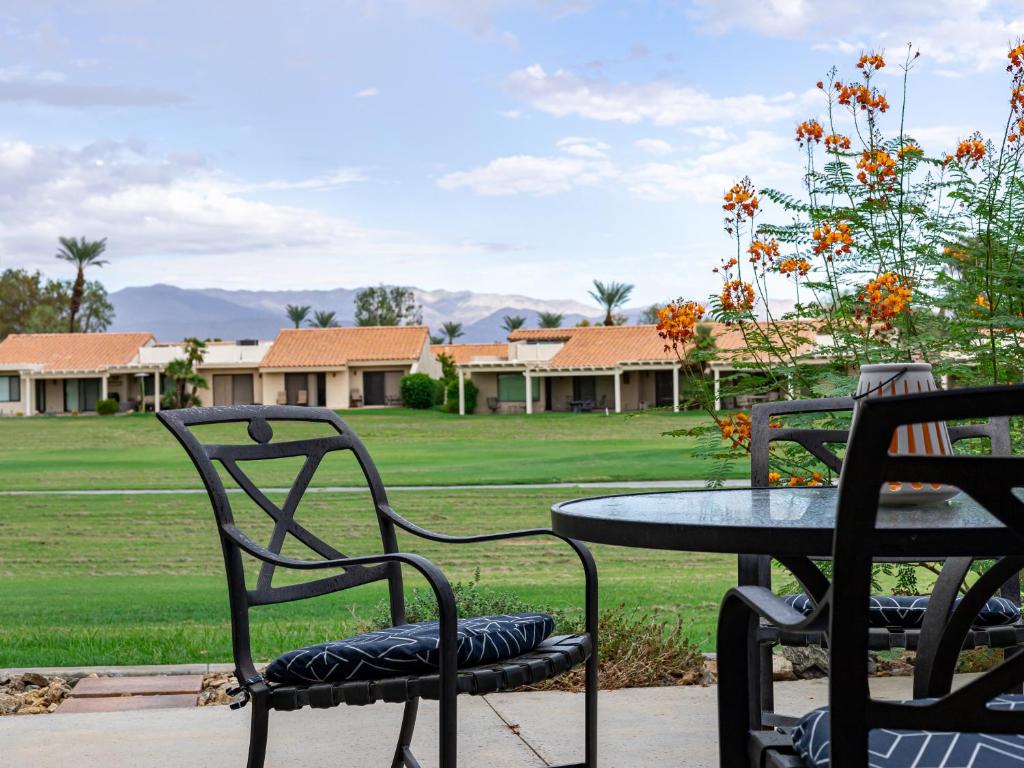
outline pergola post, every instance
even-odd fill
[[[523,371],[525,382],[525,412],[529,415],[533,413],[532,400],[532,383],[531,372],[529,368],[528,368]]]
[[[101,378],[101,400],[108,400],[109,390],[109,374],[104,374]]]
[[[458,368],[458,388],[459,416],[465,416],[465,376],[463,368]]]
[[[22,379],[23,383],[22,385],[24,390],[22,394],[22,398],[24,402],[24,416],[28,417],[33,415],[33,400],[34,380],[29,376],[27,375]]]
[[[621,413],[621,378],[622,370],[616,370],[614,374],[614,399],[615,413]]]
[[[718,368],[713,368],[714,390],[714,406],[716,411],[721,411],[720,372]]]
[[[160,411],[161,375],[159,369],[158,369],[153,372],[154,380],[154,413],[158,413]],[[143,400],[143,413],[145,410]]]
[[[680,368],[674,366],[672,371],[673,377],[673,412],[679,412],[680,394],[679,380],[680,372]]]

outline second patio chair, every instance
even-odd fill
[[[467,544],[554,535],[548,528],[456,537],[429,531],[401,517],[390,505],[378,471],[361,441],[332,410],[295,406],[234,406],[161,411],[158,417],[184,447],[200,475],[213,507],[227,574],[235,668],[242,705],[249,704],[252,710],[248,768],[261,768],[264,764],[270,711],[372,704],[378,701],[404,704],[404,714],[391,767],[419,768],[410,747],[420,698],[440,701],[439,766],[456,768],[457,742],[456,696],[510,690],[558,676],[585,662],[584,760],[564,768],[596,768],[597,664],[597,574],[591,554],[581,543],[559,537],[581,561],[585,580],[585,633],[578,635],[550,636],[554,622],[544,613],[458,618],[453,591],[441,570],[423,556],[398,550],[398,530],[436,543]],[[261,672],[255,666],[250,645],[250,612],[257,607],[318,597],[375,582],[387,582],[392,628],[285,652]],[[347,557],[296,519],[298,506],[323,458],[335,450],[353,453],[368,487],[373,506],[367,510],[379,527],[382,547],[376,552]],[[406,623],[402,565],[419,572],[430,585],[438,607],[439,622]],[[299,461],[302,466],[282,505],[274,502],[252,480],[246,468],[279,460]],[[236,516],[218,466],[274,522],[267,545],[257,542]],[[237,444],[207,443],[200,439],[209,425],[244,424],[250,442]],[[274,426],[283,422],[315,423],[328,433],[324,436],[275,440]],[[284,547],[306,547],[307,559],[282,554]],[[292,572],[283,584],[274,584],[276,569]],[[258,570],[254,580],[246,572],[246,562]],[[296,574],[317,574],[296,584]]]
[[[768,402],[753,406],[751,413],[751,485],[756,488],[769,488],[770,450],[773,443],[787,442],[797,444],[832,473],[839,475],[843,462],[840,452],[850,437],[847,429],[787,425],[777,422],[777,418],[797,415],[851,412],[854,405],[853,397]],[[929,603],[929,597],[882,595],[872,595],[869,615],[871,620],[870,647],[874,652],[900,648],[917,651],[922,622]],[[994,597],[983,606],[965,640],[969,647],[1011,648],[1024,644],[1024,626],[1021,622],[1019,577],[1015,574],[1003,587],[999,596]],[[750,641],[759,645],[758,661],[751,666],[759,678],[762,695],[763,725],[768,726],[790,723],[792,719],[774,713],[772,649],[775,645],[800,646],[827,645],[827,633],[823,631],[784,632],[766,620],[760,623]],[[949,426],[950,441],[954,444],[965,440],[988,439],[991,455],[1005,456],[1010,454],[1009,419],[996,416],[985,423]],[[816,573],[807,574],[799,565],[782,562],[783,566],[794,565],[793,574],[806,592],[782,596],[789,605],[808,616],[829,585]],[[740,555],[738,583],[771,587],[771,558],[766,556]],[[959,582],[950,569],[943,580]]]

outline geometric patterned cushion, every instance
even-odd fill
[[[893,595],[871,596],[869,611],[869,626],[882,628],[895,627],[906,629],[920,628],[929,602],[929,596]],[[1002,597],[993,597],[988,600],[979,612],[975,625],[980,627],[1009,625],[1018,622],[1021,617],[1020,609],[1009,600]],[[806,594],[783,595],[784,602],[807,616],[813,611],[814,604]],[[957,598],[955,605],[959,603],[961,598]]]
[[[439,621],[433,621],[383,629],[340,640],[291,651],[280,656],[266,668],[265,679],[275,683],[300,684],[377,679],[434,672],[438,670]],[[457,627],[458,664],[460,668],[502,661],[531,651],[553,631],[554,621],[548,614],[531,613],[460,619]]]
[[[869,767],[874,768],[977,768],[993,766],[1020,768],[1024,765],[1024,735],[1006,734],[987,734],[873,729],[869,735]],[[813,711],[804,717],[790,731],[795,748],[809,768],[823,768],[829,765],[829,726],[828,707]],[[1003,695],[992,700],[989,704],[990,709],[1024,709],[1024,695]]]

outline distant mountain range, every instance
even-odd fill
[[[160,341],[175,341],[190,336],[229,339],[251,338],[274,339],[281,328],[291,327],[285,311],[288,304],[309,305],[315,310],[334,310],[342,325],[354,325],[354,298],[359,289],[264,291],[209,289],[186,289],[164,284],[125,288],[109,295],[116,312],[111,330],[151,330]],[[457,340],[463,343],[485,343],[505,340],[506,334],[501,326],[504,315],[521,315],[527,318],[525,327],[537,327],[538,312],[561,312],[564,326],[576,325],[581,319],[598,320],[604,316],[596,307],[569,300],[542,300],[519,295],[413,289],[423,309],[423,322],[439,335],[442,323],[449,321],[462,322],[465,335]],[[635,321],[642,309],[625,311]]]

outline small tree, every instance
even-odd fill
[[[659,312],[662,306],[656,303],[649,306],[640,313],[638,320],[640,324],[653,325],[657,324],[659,321]]]
[[[289,319],[294,325],[295,328],[300,328],[307,319],[311,308],[309,305],[296,305],[288,304],[286,307],[286,312]]]
[[[605,326],[616,325],[614,311],[622,306],[628,301],[634,286],[630,284],[615,282],[606,284],[598,280],[593,280],[594,289],[589,291],[589,295],[605,309],[606,314],[604,322]]]
[[[411,289],[399,286],[386,287],[381,285],[377,287],[368,287],[358,292],[355,298],[355,321],[358,326],[381,326],[418,325],[422,323],[422,308],[416,301],[414,293]]]
[[[502,320],[502,327],[508,334],[522,327],[526,323],[526,318],[522,316],[515,316],[505,315]]]
[[[564,313],[552,312],[540,312],[538,315],[538,326],[541,328],[549,329],[561,327],[564,317]]]
[[[76,320],[82,303],[85,290],[85,269],[90,266],[101,267],[109,262],[100,258],[106,248],[106,238],[96,241],[89,241],[84,238],[75,238],[59,237],[61,247],[55,257],[76,266],[76,276],[70,296],[69,309],[68,330],[72,333],[76,331]]]
[[[332,311],[328,311],[316,310],[313,319],[309,321],[309,326],[317,328],[330,328],[339,326],[336,316],[336,312]]]
[[[464,335],[462,323],[451,321],[447,321],[442,326],[442,332],[446,338],[449,344],[454,343],[455,339]]]
[[[175,393],[170,407],[177,408],[183,408],[200,404],[198,393],[199,388],[208,388],[205,378],[198,374],[196,369],[204,360],[207,347],[206,343],[194,337],[185,338],[184,354],[183,358],[176,358],[169,362],[164,374],[175,383]]]

